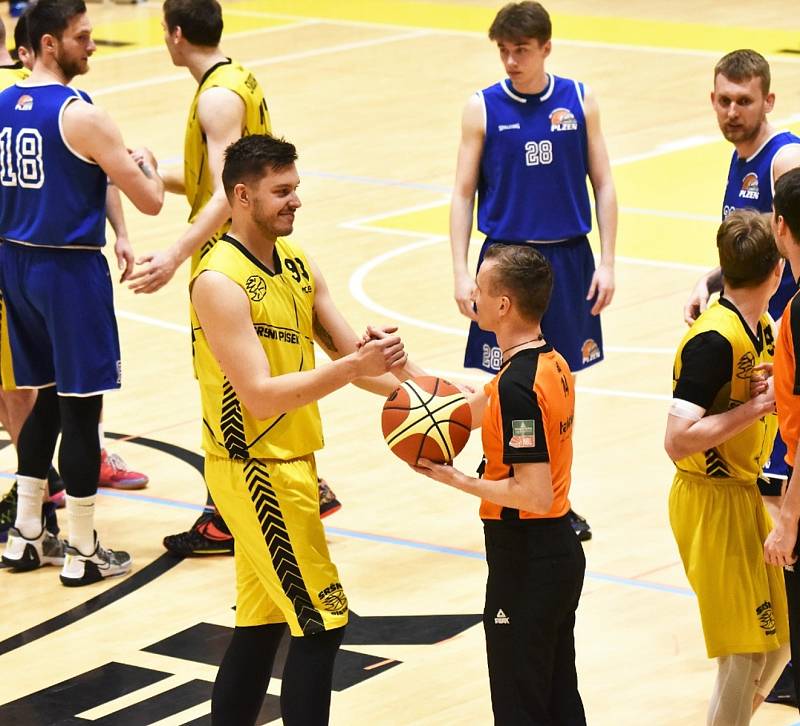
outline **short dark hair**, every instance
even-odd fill
[[[526,1],[506,4],[497,14],[489,30],[489,39],[493,41],[502,41],[521,42],[527,39],[535,39],[540,46],[549,41],[552,35],[552,25],[548,12],[539,2]]]
[[[492,295],[505,294],[509,296],[523,318],[532,322],[539,322],[547,309],[551,296],[553,284],[553,273],[550,265],[544,256],[533,247],[526,245],[517,245],[493,244],[487,249],[484,260],[496,262],[490,278],[490,291]]]
[[[755,287],[763,283],[774,269],[780,258],[771,228],[768,214],[763,214],[753,209],[742,209],[731,212],[720,226],[717,233],[717,244],[721,269],[726,285],[732,288],[742,288]]]
[[[41,42],[44,35],[48,34],[60,39],[74,17],[86,14],[86,6],[84,0],[37,0],[26,12],[29,47],[37,56],[41,51]]]
[[[776,182],[773,200],[773,206],[775,217],[782,216],[792,234],[796,243],[800,244],[800,168],[794,168],[782,175]]]
[[[223,22],[221,5],[216,0],[165,0],[163,7],[164,17],[167,28],[171,34],[179,25],[184,38],[191,44],[208,47],[215,47],[219,44],[223,30]]]
[[[740,49],[728,53],[719,60],[714,69],[714,82],[719,74],[737,83],[746,82],[753,78],[759,78],[764,97],[769,94],[771,82],[771,74],[769,64],[761,54],[751,49]]]
[[[28,15],[29,9],[26,9],[18,18],[14,31],[14,37],[15,53],[21,48],[25,48],[27,50],[31,50],[31,43],[28,32]]]
[[[222,174],[223,185],[227,196],[230,201],[235,185],[241,183],[247,183],[266,175],[267,170],[280,171],[292,165],[298,158],[296,147],[282,138],[279,139],[267,134],[246,135],[228,146],[225,152],[225,162]]]

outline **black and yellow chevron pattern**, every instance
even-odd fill
[[[225,447],[231,459],[249,459],[249,454],[245,436],[241,404],[230,382],[225,378],[223,382],[223,389],[220,424],[222,434]]]

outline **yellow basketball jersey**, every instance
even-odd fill
[[[695,322],[684,337],[678,349],[674,363],[673,390],[681,372],[681,356],[684,346],[695,336],[708,331],[715,331],[724,337],[732,346],[732,378],[720,391],[705,415],[722,413],[746,402],[750,397],[750,381],[754,367],[762,363],[772,363],[774,352],[773,321],[767,313],[760,319],[757,336],[754,336],[735,310],[715,301]],[[709,450],[693,454],[675,462],[679,471],[694,475],[723,479],[728,478],[754,482],[769,459],[777,427],[777,415],[768,414],[728,440]]]
[[[279,238],[276,243],[273,273],[236,240],[226,235],[201,261],[191,280],[209,269],[221,273],[239,285],[248,296],[252,322],[268,360],[272,376],[313,369],[315,364],[312,324],[315,284],[307,258],[301,249]],[[191,312],[195,372],[199,382],[204,423],[202,444],[205,451],[217,456],[238,459],[258,458],[288,460],[309,454],[323,447],[322,427],[317,404],[311,403],[268,420],[255,419],[241,402],[213,356],[193,308]]]
[[[225,87],[237,94],[246,105],[242,135],[270,133],[271,129],[267,105],[261,88],[253,74],[239,64],[229,59],[212,67],[201,80],[190,108],[185,137],[184,154],[184,178],[186,195],[191,207],[189,219],[190,224],[213,195],[214,183],[209,167],[206,139],[198,117],[197,109],[200,96],[204,91],[214,87]],[[196,269],[198,262],[227,230],[230,225],[229,221],[192,256],[192,272]]]
[[[3,90],[22,80],[24,80],[28,78],[30,74],[29,70],[19,64],[15,64],[14,66],[0,66],[0,90]]]

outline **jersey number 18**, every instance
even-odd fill
[[[19,186],[25,188],[39,189],[44,185],[44,172],[42,156],[42,138],[40,133],[37,129],[29,128],[20,128],[14,140],[13,131],[10,127],[4,127],[0,132],[0,185],[7,187]]]

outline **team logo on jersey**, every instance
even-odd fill
[[[348,602],[345,594],[343,588],[340,583],[337,582],[330,585],[319,593],[318,596],[326,610],[335,615],[341,615],[346,613],[348,609]]]
[[[767,635],[774,635],[776,632],[776,626],[773,613],[772,606],[770,601],[766,601],[757,607],[755,612],[759,622],[759,626],[764,630]]]
[[[751,200],[759,200],[759,184],[758,177],[755,173],[751,172],[744,177],[738,197]]]
[[[743,354],[737,363],[737,378],[744,379],[749,379],[756,364],[755,357],[752,352],[748,351]]]
[[[263,299],[266,293],[266,282],[260,275],[252,275],[246,280],[245,287],[248,294],[253,301],[257,302]]]
[[[515,448],[526,448],[535,446],[535,420],[512,420],[512,436],[509,442],[509,446]]]
[[[601,351],[597,343],[592,339],[587,339],[581,347],[582,364],[587,364],[599,359],[601,356]]]
[[[565,108],[558,108],[551,112],[549,116],[551,127],[551,132],[556,131],[572,131],[577,130],[578,126],[577,120],[571,111]]]
[[[33,98],[26,94],[21,96],[20,96],[15,106],[15,110],[20,111],[28,111],[32,110],[33,106]]]

